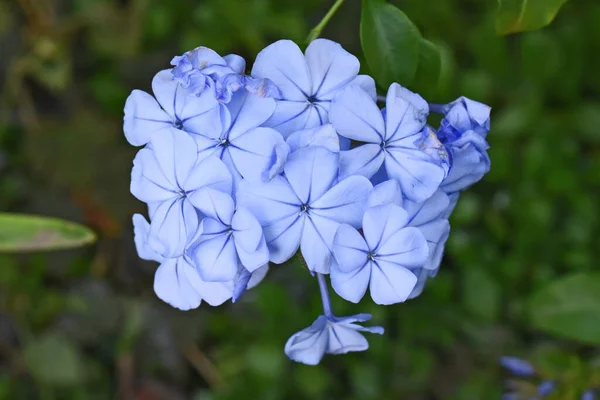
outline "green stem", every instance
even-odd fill
[[[345,0],[337,0],[316,27],[312,29],[310,33],[307,38],[307,44],[319,37],[322,31],[328,23],[335,13],[340,7]]]

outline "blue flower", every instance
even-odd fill
[[[581,400],[596,400],[597,398],[593,390],[589,389],[591,390],[588,390],[582,395]]]
[[[227,194],[211,189],[203,189],[192,194],[194,204],[203,204],[198,208],[206,217],[201,221],[200,233],[187,253],[197,266],[201,277],[208,281],[232,281],[238,272],[238,264],[251,273],[269,262],[269,254],[261,226],[254,216],[245,208],[239,206],[235,208],[233,199]]]
[[[205,282],[199,275],[192,261],[186,256],[167,258],[161,256],[152,250],[148,243],[150,232],[150,225],[141,214],[134,214],[133,221],[136,247],[140,258],[161,263],[155,274],[154,289],[158,297],[175,308],[186,310],[197,308],[203,300],[212,306],[220,305],[232,297],[234,287],[233,282]]]
[[[205,91],[199,96],[190,96],[172,77],[170,70],[163,70],[155,75],[152,82],[152,88],[156,99],[149,94],[140,90],[133,90],[125,103],[123,128],[127,141],[134,146],[142,146],[149,142],[152,136],[158,132],[166,132],[173,128],[192,131],[199,129],[213,130],[218,129],[220,108],[215,96],[214,89]]]
[[[357,75],[360,67],[358,59],[346,51],[337,43],[324,39],[318,39],[310,43],[304,55],[296,44],[288,40],[281,40],[270,45],[259,53],[253,66],[251,74],[254,78],[270,79],[279,89],[281,94],[278,100],[276,110],[266,125],[275,128],[286,137],[292,132],[325,124],[329,122],[328,114],[331,101],[339,90],[350,84],[355,84],[365,89],[374,100],[376,96],[374,79],[364,75]]]
[[[417,278],[411,269],[423,267],[428,260],[429,252],[426,239],[417,228],[408,226],[409,216],[405,210],[394,204],[386,204],[367,209],[363,218],[363,227],[364,237],[354,228],[346,224],[342,224],[334,237],[333,248],[336,262],[331,269],[331,277],[332,285],[337,294],[349,301],[356,303],[361,300],[369,285],[371,297],[375,303],[386,305],[402,302],[406,300],[417,283]]]
[[[360,332],[367,332],[379,334],[383,334],[384,329],[378,326],[374,327],[366,327],[356,324],[356,322],[364,322],[371,319],[371,314],[360,314],[352,316],[342,317],[320,315],[311,326],[300,331],[293,335],[287,342],[285,346],[285,352],[288,357],[294,361],[310,365],[317,365],[325,354],[345,354],[349,352],[363,351],[368,349],[369,345],[366,339]]]
[[[322,147],[334,153],[340,153],[340,137],[331,124],[326,124],[318,127],[297,131],[288,136],[286,141],[289,146],[291,153],[301,148],[310,147]]]
[[[330,117],[332,124],[341,136],[367,143],[350,150],[341,152],[340,159],[340,177],[344,177],[357,174],[372,178],[380,168],[385,168],[385,172],[389,178],[398,180],[404,196],[413,201],[422,202],[435,192],[446,175],[443,167],[426,152],[418,148],[422,140],[422,130],[425,126],[428,109],[424,100],[417,101],[414,94],[408,96],[407,91],[397,84],[391,84],[386,99],[386,107],[382,112],[372,98],[357,86],[350,86],[339,92],[331,106]]]
[[[245,69],[245,60],[240,56],[233,54],[222,57],[212,50],[208,48],[201,46],[185,53],[181,56],[177,56],[172,59],[171,63],[174,67],[172,70],[172,76],[189,94],[198,95],[202,93],[206,88],[211,87],[215,89],[219,100],[226,103],[230,101],[233,92],[237,91],[243,84],[243,76]]]
[[[264,278],[268,272],[269,268],[268,264],[264,265],[253,272],[251,272],[244,268],[240,268],[239,272],[234,281],[234,287],[232,299],[234,303],[240,298],[245,291],[254,287],[260,283]]]
[[[487,152],[489,145],[485,139],[489,130],[490,124],[489,119],[490,109],[487,105],[462,97],[446,105],[431,105],[432,110],[443,113],[444,117],[437,132],[439,139],[446,147],[450,155],[452,164],[449,172],[442,184],[442,189],[447,193],[453,193],[464,189],[481,179],[490,170],[490,160]]]
[[[347,223],[356,227],[360,226],[367,197],[373,185],[363,176],[353,176],[337,183],[339,155],[321,147],[308,147],[299,149],[290,155],[284,169],[285,176],[277,176],[270,182],[253,183],[246,180],[241,181],[237,195],[238,204],[248,208],[256,217],[264,228],[264,233],[271,255],[271,262],[283,263],[293,256],[300,247],[309,269],[315,272],[328,273],[332,260],[331,247],[335,233],[340,223]]]
[[[199,221],[197,210],[190,200],[190,195],[200,188],[209,188],[231,194],[232,186],[231,174],[221,160],[213,157],[199,161],[195,143],[192,138],[182,131],[172,129],[163,134],[153,136],[150,146],[139,151],[135,158],[131,179],[131,193],[140,200],[148,203],[151,221],[149,244],[153,251],[167,258],[177,257],[183,254],[186,244],[197,232]]]
[[[537,394],[541,396],[545,396],[551,393],[555,388],[555,384],[553,381],[547,380],[540,383],[537,388]]]
[[[197,144],[200,158],[216,155],[223,160],[231,172],[235,183],[242,178],[254,181],[267,181],[271,179],[281,171],[288,155],[289,149],[282,136],[276,130],[260,126],[271,116],[275,107],[275,103],[273,99],[257,97],[243,90],[234,95],[232,101],[226,106],[222,106],[218,129],[212,129],[214,125],[200,127],[190,132]]]
[[[530,377],[536,374],[535,368],[527,361],[516,357],[506,356],[500,357],[500,363],[503,367],[507,369],[517,376],[526,377]]]

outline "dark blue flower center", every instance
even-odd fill
[[[308,204],[302,204],[301,207],[301,212],[304,213],[308,212],[308,211],[310,208]]]
[[[373,251],[370,251],[367,255],[368,260],[373,261],[375,261],[377,256]]]
[[[318,100],[316,96],[314,95],[312,95],[307,97],[307,102],[312,103],[310,104],[318,102]]]
[[[173,124],[176,129],[182,129],[183,127],[183,123],[178,118]]]
[[[219,144],[220,146],[224,147],[228,147],[230,144],[229,140],[226,138],[221,138]]]

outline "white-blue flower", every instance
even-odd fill
[[[253,213],[264,228],[264,233],[271,255],[271,262],[282,263],[293,257],[299,247],[310,271],[328,273],[332,260],[331,247],[335,233],[340,223],[347,223],[360,228],[365,204],[372,185],[364,176],[352,176],[338,183],[338,170],[339,154],[333,153],[322,147],[306,147],[299,149],[290,155],[284,169],[284,176],[278,176],[268,183],[254,183],[244,180],[240,183],[237,198],[238,204],[247,208]]]
[[[285,346],[285,353],[292,360],[309,365],[317,365],[325,354],[345,354],[349,352],[363,351],[368,349],[369,345],[365,337],[360,332],[367,332],[379,334],[384,334],[384,329],[378,326],[372,327],[364,327],[356,323],[371,320],[371,314],[358,314],[353,316],[343,317],[328,316],[323,315],[319,316],[310,327],[306,328],[290,337]]]
[[[331,282],[336,293],[346,300],[356,303],[361,300],[369,286],[371,297],[375,303],[386,305],[402,302],[406,300],[417,283],[417,278],[411,269],[423,267],[428,260],[429,252],[426,240],[418,228],[408,226],[409,216],[405,210],[394,204],[387,204],[366,209],[363,219],[363,229],[364,237],[354,228],[346,224],[340,226],[334,238],[333,247],[336,262],[331,269]]]
[[[332,100],[338,91],[350,84],[355,84],[367,91],[372,98],[376,97],[375,82],[370,76],[358,75],[360,65],[357,58],[343,49],[338,43],[325,39],[317,39],[310,43],[304,54],[296,44],[289,40],[280,40],[268,46],[258,54],[251,73],[252,77],[269,79],[279,88],[281,95],[277,102],[277,108],[265,125],[275,128],[286,137],[292,132],[325,124],[329,121],[329,108]]]
[[[332,103],[330,111],[330,121],[340,136],[367,143],[350,150],[341,152],[340,159],[340,174],[342,178],[357,174],[372,178],[380,168],[384,168],[388,177],[398,181],[405,197],[413,201],[421,202],[431,196],[438,188],[446,174],[444,168],[433,158],[419,147],[422,129],[425,125],[428,112],[427,103],[419,96],[394,83],[389,88],[386,99],[386,109],[380,110],[374,100],[357,86],[349,86],[340,91]]]
[[[134,160],[130,188],[133,195],[148,204],[151,221],[149,244],[153,251],[166,258],[181,256],[188,242],[197,232],[199,221],[198,213],[189,197],[199,188],[209,188],[231,194],[232,186],[232,177],[224,163],[214,156],[199,161],[196,144],[191,137],[184,132],[172,128],[163,134],[154,136],[151,141],[151,146],[140,150]],[[204,207],[200,202],[195,206]]]
[[[201,277],[207,281],[229,281],[235,278],[240,265],[251,273],[268,263],[269,259],[269,252],[263,234],[262,227],[248,209],[240,206],[236,209],[232,198],[227,194],[211,189],[201,189],[192,195],[192,201],[196,204],[203,204],[198,210],[206,216],[201,222],[200,233],[187,252],[197,267]]]
[[[123,127],[125,136],[129,143],[135,146],[142,146],[149,142],[154,134],[167,131],[173,128],[181,129],[189,132],[193,132],[199,129],[208,130],[217,130],[220,123],[219,115],[220,111],[214,88],[203,91],[201,95],[197,96],[190,95],[173,77],[170,70],[163,70],[156,74],[152,82],[152,89],[156,98],[142,90],[134,90],[127,99],[124,110],[124,122]]]

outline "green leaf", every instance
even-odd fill
[[[539,29],[551,23],[556,16],[559,10],[568,0],[498,0],[499,5],[496,20],[496,31],[500,34],[507,34],[519,32]]]
[[[387,88],[391,83],[396,82],[402,85],[409,85],[414,79],[419,62],[419,55],[421,36],[417,28],[403,12],[396,7],[381,0],[363,0],[360,33],[362,48],[370,70],[378,85],[383,88]]]
[[[59,219],[39,216],[5,213],[0,213],[0,252],[21,252],[65,249],[78,247],[92,243],[96,240],[95,234],[90,230],[82,225]]]
[[[600,273],[581,273],[573,274],[555,281],[537,292],[530,298],[527,305],[531,321],[534,327],[551,334],[591,344],[600,344]]]
[[[440,50],[437,45],[421,37],[420,44],[418,67],[413,85],[416,91],[427,97],[431,97],[431,93],[435,93],[439,85],[442,66],[442,55]]]
[[[39,382],[43,384],[68,386],[76,384],[82,381],[84,377],[84,363],[78,351],[71,343],[61,336],[53,333],[52,333],[35,340],[29,343],[24,350],[24,357],[29,370],[33,377]]]

